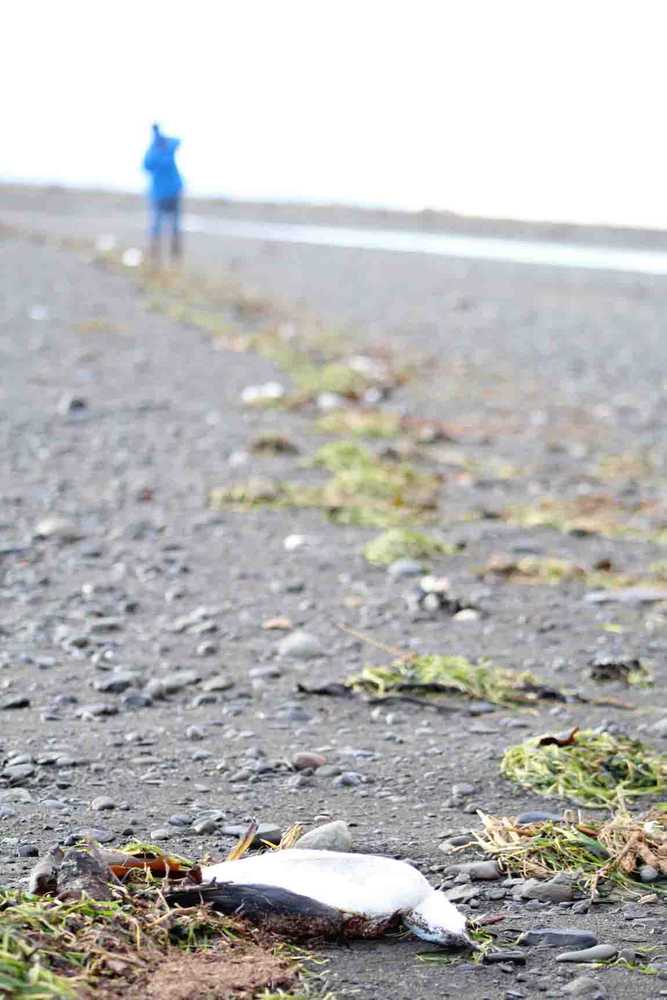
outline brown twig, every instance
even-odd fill
[[[405,652],[397,648],[381,642],[356,629],[341,623],[337,623],[337,627],[348,634],[349,634],[361,641],[373,646],[389,654],[407,662],[415,658],[417,654]]]

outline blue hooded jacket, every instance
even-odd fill
[[[143,167],[151,176],[149,196],[154,203],[162,200],[177,197],[183,188],[183,182],[175,162],[175,155],[181,140],[164,136],[158,130],[154,128],[154,138],[144,158]]]

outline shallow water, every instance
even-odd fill
[[[625,249],[562,243],[385,229],[357,228],[265,222],[250,222],[216,219],[198,215],[188,215],[183,226],[189,232],[265,241],[425,254],[467,259],[475,259],[567,268],[573,268],[656,275],[667,275],[667,252],[629,248]]]

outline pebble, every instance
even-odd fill
[[[247,768],[241,768],[230,775],[228,779],[231,783],[240,783],[248,781],[253,775],[253,771]]]
[[[165,827],[161,827],[155,829],[150,832],[150,841],[161,841],[170,839],[172,835],[172,831]]]
[[[60,799],[43,799],[40,803],[43,809],[58,810],[67,809],[67,803]]]
[[[129,710],[135,710],[151,706],[153,703],[153,699],[147,693],[138,691],[130,691],[125,694],[121,700],[122,706]]]
[[[35,774],[35,767],[31,764],[19,764],[6,767],[2,772],[2,777],[8,779],[12,785],[22,784]]]
[[[0,789],[0,803],[18,803],[25,804],[33,801],[32,796],[29,790],[24,788],[14,787],[16,788]]]
[[[562,815],[549,812],[541,811],[528,811],[520,814],[517,818],[517,823],[521,825],[529,825],[534,823],[550,821],[559,823],[564,821]]]
[[[234,681],[227,676],[221,674],[219,675],[215,675],[204,680],[201,686],[203,691],[208,693],[221,692],[228,690],[234,686]]]
[[[9,710],[20,709],[30,707],[31,701],[27,696],[20,694],[14,694],[4,699],[0,704],[0,709],[5,710]]]
[[[276,845],[280,842],[283,830],[273,824],[266,823],[259,825],[252,842],[250,846],[260,846],[263,841]],[[228,836],[242,837],[247,832],[247,825],[241,824],[227,824],[222,827],[222,833]]]
[[[39,850],[37,846],[33,844],[19,844],[17,847],[17,856],[21,858],[33,858],[39,856]]]
[[[178,827],[185,827],[190,826],[191,822],[191,818],[189,816],[181,814],[172,814],[168,819],[168,824]]]
[[[574,901],[575,895],[575,882],[569,875],[562,873],[545,882],[537,879],[530,879],[516,886],[514,893],[515,898],[557,903]]]
[[[64,842],[66,846],[72,846],[82,839],[91,839],[99,843],[104,844],[112,842],[115,838],[115,834],[110,830],[103,828],[81,828],[66,838]]]
[[[518,943],[525,945],[544,945],[548,947],[568,947],[582,949],[589,948],[598,944],[597,938],[591,932],[575,928],[538,928],[525,932],[520,935]]]
[[[214,819],[208,817],[195,820],[192,824],[192,828],[195,833],[202,835],[212,833],[217,830],[217,825]],[[182,825],[181,823],[173,824],[173,817],[168,821],[173,825]]]
[[[607,590],[593,591],[586,594],[583,600],[589,603],[596,604],[613,603],[619,603],[629,605],[637,605],[647,603],[657,603],[667,600],[667,588],[632,587]]]
[[[278,652],[281,657],[288,657],[307,660],[325,655],[325,653],[322,645],[317,637],[305,631],[296,631],[286,636],[278,643]]]
[[[147,684],[144,691],[153,698],[160,698],[170,694],[176,693],[191,685],[198,683],[200,679],[200,675],[193,671],[175,671],[160,677],[152,678]]]
[[[317,769],[317,775],[324,778],[335,777],[341,774],[341,767],[334,764],[325,764]]]
[[[667,715],[665,717],[652,724],[650,727],[651,731],[656,733],[660,737],[667,738]]]
[[[326,764],[326,758],[320,754],[308,752],[297,752],[292,758],[292,764],[296,770],[315,769],[320,768]]]
[[[188,741],[201,741],[206,739],[206,732],[202,727],[195,725],[191,725],[186,728],[185,734]]]
[[[607,944],[599,944],[591,947],[562,953],[556,957],[556,961],[561,962],[594,962],[605,961],[614,958],[617,954],[618,950],[615,946]]]
[[[389,576],[397,578],[417,576],[421,576],[424,568],[422,564],[416,560],[405,558],[394,560],[388,567],[387,572]]]
[[[299,534],[290,534],[283,539],[283,546],[286,551],[290,552],[306,544],[309,540],[307,536]]]
[[[467,846],[471,845],[476,843],[476,839],[472,833],[464,833],[449,837],[440,844],[439,849],[447,853],[453,848]]]
[[[639,875],[642,882],[649,883],[657,880],[660,874],[656,868],[649,864],[642,865],[639,870]]]
[[[110,672],[110,674],[95,681],[93,685],[95,689],[103,693],[122,693],[129,687],[137,682],[138,676],[135,672],[126,671]]]
[[[316,828],[304,834],[294,846],[300,849],[323,850],[347,852],[352,848],[352,836],[346,823],[342,821],[332,821]]]
[[[457,612],[453,616],[453,620],[460,622],[477,622],[480,618],[480,614],[477,610],[470,608],[464,608]]]
[[[363,776],[357,772],[349,771],[344,771],[334,778],[333,784],[337,787],[356,787],[363,783]]]
[[[68,518],[56,515],[50,515],[40,520],[35,527],[34,532],[35,537],[45,539],[53,539],[65,543],[70,543],[79,540],[82,536],[75,523]]]
[[[100,796],[92,800],[90,807],[93,811],[104,811],[116,809],[116,804],[114,800],[107,796]]]
[[[467,862],[456,864],[447,868],[447,874],[454,873],[467,874],[472,880],[491,881],[498,880],[504,876],[495,860],[483,861]]]
[[[97,703],[92,703],[84,705],[77,709],[75,715],[79,718],[84,720],[92,718],[99,718],[107,716],[112,716],[118,714],[118,707],[110,703],[101,702]]]
[[[216,655],[219,651],[219,647],[216,643],[209,641],[205,641],[198,644],[196,648],[196,655],[202,657]]]
[[[67,754],[63,754],[58,756],[54,762],[54,766],[59,769],[63,769],[72,767],[84,762]]]
[[[605,994],[599,985],[593,978],[581,976],[571,980],[567,985],[562,988],[562,993],[567,996],[588,997],[592,1000],[604,1000]]]
[[[482,960],[484,964],[497,964],[503,962],[520,965],[525,965],[526,961],[526,957],[525,952],[518,950],[509,950],[504,950],[490,951],[485,953]]]
[[[59,414],[64,416],[71,413],[83,410],[87,408],[87,401],[81,397],[76,396],[70,393],[65,393],[58,402],[57,411]]]
[[[467,883],[465,884],[457,885],[449,889],[445,890],[444,894],[451,902],[458,903],[464,903],[478,896],[482,893],[481,887]]]

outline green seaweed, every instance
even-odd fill
[[[582,890],[594,893],[606,888],[616,887],[635,897],[645,894],[647,886],[641,882],[639,870],[643,864],[652,863],[657,869],[667,873],[667,855],[664,842],[667,835],[667,819],[656,809],[642,815],[631,814],[622,805],[606,820],[584,819],[569,812],[560,823],[550,820],[518,824],[515,817],[487,815],[479,810],[483,830],[474,834],[478,846],[497,861],[503,871],[526,878],[548,879],[559,873],[569,873]],[[667,886],[658,882],[652,885],[651,890],[667,894]]]
[[[282,483],[256,478],[227,487],[213,489],[209,495],[209,503],[215,510],[231,507],[242,510],[257,506],[307,508],[322,508],[334,522],[374,527],[387,527],[422,518],[435,508],[439,481],[438,477],[419,472],[408,464],[380,459],[358,442],[331,442],[316,453],[312,464],[323,467],[333,474],[321,484]]]
[[[611,538],[626,538],[649,541],[659,544],[667,544],[667,531],[661,521],[665,514],[655,502],[639,502],[633,505],[624,505],[618,500],[605,495],[589,495],[581,497],[562,500],[546,497],[531,505],[518,505],[507,507],[502,516],[507,522],[525,527],[546,527],[565,533],[594,534]]]
[[[561,746],[556,739],[535,737],[507,749],[501,763],[501,773],[512,781],[545,797],[565,798],[579,805],[597,807],[613,807],[625,799],[646,795],[658,795],[667,791],[667,755],[656,753],[646,748],[641,741],[604,732],[583,730],[573,732],[571,741]]]
[[[419,559],[432,557],[438,555],[452,555],[456,550],[455,546],[416,530],[407,528],[392,528],[373,539],[364,546],[363,553],[367,561],[373,565],[382,566],[387,566],[398,559],[404,558]]]
[[[375,438],[393,438],[401,432],[401,420],[398,414],[380,409],[366,410],[355,408],[345,408],[337,410],[318,419],[316,429],[322,433],[340,435],[351,434],[358,437]]]
[[[409,691],[433,695],[450,694],[503,706],[532,704],[539,700],[541,690],[534,676],[528,672],[519,672],[497,666],[487,661],[473,663],[463,656],[425,655],[396,661],[385,667],[365,667],[360,674],[349,677],[345,683],[354,690],[370,693],[378,697],[385,697],[393,693]]]

